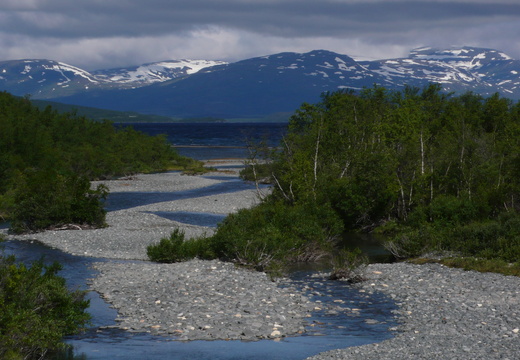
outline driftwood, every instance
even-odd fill
[[[96,228],[94,226],[86,224],[63,224],[61,225],[53,226],[48,229],[49,230],[53,231],[64,230],[84,230]]]

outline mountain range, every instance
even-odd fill
[[[279,114],[283,117],[291,113],[304,102],[317,102],[323,92],[345,89],[358,90],[376,84],[391,89],[401,89],[406,85],[423,87],[430,83],[440,83],[444,91],[459,93],[470,91],[487,96],[497,92],[503,96],[516,100],[520,99],[520,62],[498,50],[469,47],[438,49],[424,47],[412,50],[407,58],[366,61],[357,61],[348,56],[324,50],[317,50],[306,53],[293,53],[289,52],[253,58],[231,63],[203,60],[174,60],[145,64],[135,67],[100,70],[89,72],[58,61],[26,59],[0,62],[0,89],[19,96],[29,95],[34,99],[44,99],[69,104],[121,111],[131,111],[186,119],[197,117],[237,118],[262,118]]]

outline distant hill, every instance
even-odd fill
[[[45,100],[37,100],[31,99],[31,101],[34,105],[43,110],[48,106],[50,106],[55,110],[61,113],[75,113],[95,121],[100,121],[107,120],[118,123],[143,122],[155,123],[162,122],[170,122],[181,121],[181,119],[156,115],[150,115],[133,112],[109,110],[61,103]]]
[[[0,89],[19,95],[31,94],[33,99],[51,99],[58,102],[98,108],[164,116],[170,118],[202,118],[206,117],[231,119],[272,118],[285,118],[304,102],[317,102],[323,92],[345,89],[358,90],[376,84],[391,89],[401,89],[407,85],[422,87],[430,83],[440,83],[446,92],[461,92],[472,91],[486,96],[497,92],[506,97],[516,100],[520,99],[520,62],[497,50],[471,47],[445,49],[421,48],[411,51],[408,57],[404,58],[370,61],[357,61],[349,56],[323,50],[317,50],[306,53],[283,53],[248,59],[232,63],[211,62],[202,60],[192,61],[170,61],[144,65],[126,69],[117,69],[89,72],[61,63],[38,60],[20,60],[0,63]]]

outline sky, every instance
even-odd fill
[[[165,60],[194,59],[233,61],[283,52],[305,52],[322,49],[344,54],[360,60],[388,59],[407,56],[410,50],[424,46],[447,48],[454,46],[474,46],[500,50],[516,59],[520,59],[520,0],[0,0],[0,61],[20,59],[47,59],[60,61],[88,70],[115,68]]]

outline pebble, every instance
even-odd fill
[[[203,340],[226,339],[254,340],[283,337],[304,332],[307,319],[314,307],[312,302],[298,290],[285,283],[283,287],[273,281],[264,273],[239,268],[232,264],[219,261],[192,260],[187,262],[171,264],[160,264],[148,262],[102,262],[93,264],[100,274],[91,281],[91,287],[118,310],[117,327],[136,332],[147,332],[157,335],[176,335],[178,340]]]
[[[491,273],[482,273],[449,268],[438,264],[415,265],[404,263],[393,264],[371,264],[367,270],[368,280],[357,286],[368,293],[381,292],[395,299],[400,308],[395,312],[401,322],[394,338],[379,343],[329,351],[313,356],[308,360],[355,359],[457,359],[462,360],[487,359],[520,359],[520,278]]]

